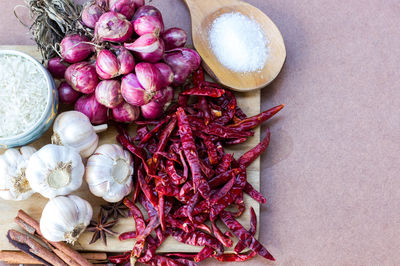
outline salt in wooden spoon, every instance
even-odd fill
[[[247,3],[237,0],[184,0],[190,11],[191,17],[193,44],[203,60],[203,66],[210,75],[222,84],[237,91],[248,91],[264,87],[274,80],[281,70],[286,57],[286,52],[284,42],[281,33],[269,17],[257,8]],[[214,20],[225,13],[233,13],[238,12],[253,19],[259,24],[268,40],[269,55],[262,70],[254,72],[247,72],[243,73],[235,72],[223,66],[218,60],[212,51],[209,42],[209,32]]]

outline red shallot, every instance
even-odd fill
[[[74,90],[87,94],[93,93],[99,81],[97,75],[95,66],[94,66],[88,62],[81,62],[72,65],[68,67],[65,73],[65,78],[69,85],[71,85]]]
[[[135,41],[132,43],[124,43],[124,47],[134,52],[135,55],[140,59],[144,61],[154,63],[162,59],[165,50],[164,47],[164,42],[154,34],[148,33],[150,34],[145,34],[141,36]]]
[[[87,116],[92,124],[100,124],[104,123],[108,121],[108,108],[98,102],[97,101],[94,93],[89,95],[85,95],[79,98],[75,104],[75,110],[81,112]]]
[[[135,5],[134,0],[109,0],[109,7],[110,11],[118,12],[119,13],[123,15],[129,20],[131,20],[135,12]]]
[[[147,104],[153,97],[155,93],[144,89],[138,80],[136,75],[132,73],[130,73],[122,78],[121,87],[121,93],[126,102],[127,102],[132,105],[137,106],[141,106]]]
[[[133,71],[135,66],[135,60],[131,52],[122,46],[113,46],[113,50],[117,56],[117,60],[119,65],[119,74],[122,75],[127,74]]]
[[[171,50],[171,49],[183,47],[186,44],[187,40],[187,35],[185,31],[183,29],[179,28],[171,28],[167,30],[162,34],[162,38],[164,41],[166,50]]]
[[[164,63],[157,63],[153,65],[159,70],[160,74],[160,86],[163,87],[169,86],[173,82],[174,78],[174,74],[170,66]]]
[[[94,3],[90,3],[92,4],[87,5],[83,8],[82,15],[81,14],[83,24],[88,27],[92,29],[94,29],[96,23],[104,12],[104,11],[101,7]]]
[[[200,66],[201,59],[198,53],[194,50],[187,48],[177,48],[172,50],[165,52],[164,56],[164,60],[172,69],[174,73],[174,85],[182,85],[186,80],[189,75]]]
[[[141,36],[148,33],[151,33],[157,36],[159,36],[164,30],[164,25],[163,21],[158,19],[157,17],[151,16],[144,16],[135,20],[133,24],[135,32],[139,35]]]
[[[127,20],[125,16],[116,12],[105,12],[102,16],[101,16],[96,24],[95,29],[95,37],[97,41],[125,42],[130,39],[133,33],[133,27],[131,23]]]
[[[64,78],[64,75],[67,68],[67,65],[63,63],[61,58],[59,57],[52,57],[48,62],[48,63],[47,67],[53,78],[61,79]]]
[[[61,103],[68,104],[74,104],[81,95],[80,93],[75,90],[66,82],[62,82],[59,86],[58,88],[58,92],[59,98]]]
[[[157,67],[153,64],[145,62],[140,62],[142,63],[138,63],[135,67],[135,72],[140,84],[148,91],[157,91],[161,89],[161,75]]]
[[[124,102],[119,105],[111,110],[112,114],[113,120],[118,121],[116,122],[130,123],[134,121],[138,118],[140,114],[140,110],[137,106],[133,106],[125,102]]]
[[[146,119],[153,120],[151,119],[156,119],[161,117],[163,113],[163,105],[154,100],[152,100],[147,104],[140,107],[141,109],[142,116]]]
[[[137,19],[144,16],[152,16],[157,18],[158,20],[163,21],[162,15],[160,11],[155,7],[150,5],[144,5],[137,9],[134,15],[132,20],[133,22]]]
[[[123,99],[121,93],[121,85],[119,81],[117,80],[103,80],[97,85],[95,93],[96,100],[101,104],[109,108],[114,108],[123,102]]]
[[[63,58],[66,62],[72,63],[76,63],[81,61],[85,59],[91,54],[93,50],[93,46],[91,46],[88,42],[90,41],[84,36],[82,36],[78,34],[72,34],[74,35],[69,35],[64,38],[61,42],[60,44],[61,48],[61,54]]]
[[[96,71],[100,78],[105,79],[111,79],[119,75],[119,66],[117,58],[112,52],[106,49],[103,49],[98,53],[96,61]]]

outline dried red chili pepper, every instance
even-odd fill
[[[261,256],[265,258],[273,261],[275,260],[273,256],[268,252],[268,250],[263,247],[261,243],[252,236],[240,223],[235,220],[229,212],[223,211],[219,214],[222,220],[225,224],[233,233],[236,236],[248,247],[259,254]]]
[[[193,72],[192,77],[194,86],[200,86],[200,85],[204,80],[204,72],[202,68],[203,67],[199,67],[196,71]]]
[[[123,201],[123,202],[129,209],[132,216],[135,221],[135,223],[136,231],[137,235],[141,234],[144,230],[146,226],[145,223],[143,215],[138,207],[132,202],[126,198]]]
[[[178,174],[175,168],[174,163],[173,161],[169,160],[167,160],[166,163],[166,168],[168,176],[170,177],[172,182],[176,185],[180,185],[187,181],[186,180],[186,179]]]
[[[222,262],[241,262],[246,261],[252,258],[257,255],[257,253],[253,251],[248,252],[243,254],[225,254],[214,256],[215,259]]]
[[[167,229],[167,232],[175,239],[180,242],[195,246],[208,246],[216,250],[220,253],[224,252],[223,251],[223,247],[222,245],[217,239],[210,235],[204,232],[200,231],[195,231],[187,233],[179,229],[174,230],[170,229]]]
[[[193,186],[194,190],[198,189],[201,194],[204,198],[208,198],[210,193],[210,189],[207,182],[203,177],[201,173],[200,165],[195,143],[193,137],[189,122],[185,113],[182,108],[178,108],[177,115],[179,128],[179,132],[181,139],[182,147],[191,169],[193,181]]]
[[[142,191],[146,197],[151,203],[153,206],[157,206],[157,204],[158,200],[156,195],[154,194],[153,189],[145,180],[142,172],[140,171],[138,171],[137,176],[138,182],[142,190]]]
[[[108,260],[110,263],[119,264],[128,262],[131,256],[131,252],[129,251],[126,252],[120,255],[110,256],[109,255]]]
[[[232,125],[230,125],[227,127],[234,128],[245,131],[251,130],[259,125],[263,122],[271,118],[272,117],[282,109],[283,109],[284,105],[283,104],[272,108],[257,115],[244,119],[239,122]]]
[[[156,153],[164,151],[165,148],[167,144],[169,138],[177,123],[177,119],[175,115],[174,114],[166,127],[162,132],[159,139],[159,143],[156,150]],[[154,157],[153,155],[154,160],[157,161],[157,155],[155,155]]]
[[[226,139],[233,139],[240,138],[249,137],[254,135],[254,132],[250,131],[245,131],[240,129],[232,128],[226,126],[215,124],[214,124],[207,127],[204,127],[201,129],[204,133]]]
[[[255,147],[248,151],[239,158],[238,163],[243,166],[248,167],[254,160],[260,156],[260,154],[264,152],[267,148],[269,144],[270,140],[270,131],[267,127],[266,136],[263,141],[262,141],[257,145]]]
[[[137,235],[136,231],[128,231],[130,232],[125,232],[120,234],[119,236],[119,240],[121,241],[135,238],[137,237]]]
[[[199,99],[199,105],[200,109],[203,113],[204,117],[204,121],[205,125],[208,125],[210,123],[211,119],[211,112],[205,96],[200,96]]]
[[[204,145],[205,145],[207,149],[208,159],[211,165],[214,165],[218,163],[219,161],[219,159],[216,146],[215,145],[209,136],[205,134],[201,134],[200,136],[204,141]]]
[[[235,201],[236,197],[237,197],[241,194],[244,187],[246,183],[246,173],[243,171],[237,175],[234,185],[230,191],[230,192],[220,199],[219,199],[217,203],[211,206],[210,215],[210,221],[214,221],[223,210]]]
[[[236,177],[242,170],[239,168],[235,168],[230,170],[229,170],[222,173],[209,180],[209,184],[210,188],[215,188],[223,184],[224,184],[233,177]]]
[[[212,247],[206,246],[194,257],[194,261],[196,262],[200,262],[212,256],[215,252],[215,251]]]
[[[247,116],[239,106],[236,106],[236,110],[235,115],[238,119],[243,120],[247,118]]]
[[[232,177],[221,189],[217,191],[213,194],[211,196],[209,200],[210,201],[210,205],[212,205],[216,203],[229,192],[232,188],[235,182],[235,177]]]
[[[194,230],[194,226],[191,224],[187,222],[176,219],[171,216],[166,216],[166,222],[172,227],[178,228],[186,232],[190,232]]]
[[[185,91],[181,92],[181,95],[185,95],[206,96],[215,98],[222,97],[220,96],[224,95],[225,91],[224,89],[213,87],[207,86],[204,82],[198,87],[194,87]]]
[[[245,192],[251,196],[251,197],[257,201],[262,204],[264,204],[266,203],[266,199],[261,193],[254,189],[252,185],[251,184],[247,182],[244,188],[244,192]]]
[[[161,129],[171,118],[172,117],[168,116],[167,117],[160,121],[159,122],[159,123],[155,125],[155,127],[151,130],[141,139],[140,144],[143,144],[147,142],[157,133],[158,133]]]
[[[224,246],[228,247],[232,247],[233,245],[233,241],[227,236],[223,234],[214,221],[212,222],[211,223],[214,235]]]
[[[250,226],[249,233],[253,236],[255,235],[257,228],[257,218],[254,210],[251,206],[250,211],[250,215],[251,213],[250,220]],[[236,245],[234,249],[234,250],[236,253],[240,253],[244,249],[246,248],[246,244],[242,241],[240,240]]]
[[[227,171],[228,171],[231,165],[232,159],[233,161],[233,156],[230,154],[228,153],[223,155],[221,160],[219,164],[216,168],[215,171],[216,175],[218,175]]]

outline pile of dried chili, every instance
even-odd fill
[[[254,238],[257,222],[255,211],[251,209],[251,227],[248,231],[236,220],[244,211],[243,193],[247,193],[258,202],[265,203],[266,199],[247,182],[246,169],[268,146],[270,138],[269,128],[264,140],[256,146],[237,159],[224,151],[224,145],[242,143],[255,134],[252,130],[281,110],[284,105],[280,105],[252,117],[247,117],[237,104],[235,96],[231,91],[223,89],[217,84],[204,81],[203,70],[199,69],[193,74],[193,88],[187,88],[179,94],[177,103],[170,106],[165,117],[157,121],[138,121],[137,134],[133,138],[120,126],[117,140],[135,156],[135,189],[131,198],[125,198],[124,203],[129,209],[131,215],[135,222],[135,230],[120,235],[120,240],[135,238],[136,242],[131,250],[121,255],[109,257],[109,261],[113,263],[139,262],[151,265],[192,265],[211,256],[220,261],[245,261],[258,254],[270,260],[274,260],[273,256]],[[157,249],[168,236],[188,245],[204,247],[198,254],[170,253],[161,255],[156,253]],[[224,247],[233,247],[233,235],[240,240],[234,248],[236,254],[224,254]],[[229,230],[225,232],[215,224],[217,220],[221,220]],[[147,212],[148,219],[145,219],[137,204],[141,204]],[[236,212],[227,211],[227,207],[236,207]],[[246,248],[251,250],[246,253],[239,253]]]

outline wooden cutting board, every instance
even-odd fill
[[[0,250],[16,250],[13,246],[8,243],[6,236],[7,231],[12,228],[22,231],[13,221],[19,209],[22,209],[39,221],[43,208],[48,200],[37,193],[30,198],[24,201],[19,202],[0,200],[0,209],[2,213],[0,217]],[[106,247],[100,240],[90,246],[88,243],[90,241],[92,233],[84,232],[75,244],[74,249],[92,251],[123,252],[132,249],[135,240],[119,241],[117,237],[107,237],[108,244]],[[238,104],[247,115],[251,116],[260,113],[260,90],[243,93],[236,93]],[[198,252],[202,248],[186,245],[169,238],[161,246],[157,252]],[[249,138],[247,142],[227,148],[227,151],[234,154],[236,158],[240,157],[246,151],[258,144],[260,140],[260,129],[256,128],[254,137]],[[100,205],[107,203],[104,200],[93,195],[89,191],[86,183],[84,182],[81,188],[77,191],[73,193],[89,201],[93,208],[94,214],[93,220],[97,216]],[[253,185],[255,189],[259,190],[260,186],[260,162],[258,158],[247,170],[248,181]],[[247,208],[243,215],[238,220],[248,229],[250,216],[249,207],[253,207],[258,217],[260,211],[259,204],[247,195],[245,194],[244,201]],[[40,61],[40,54],[34,46],[0,46],[0,49],[12,49],[21,51],[31,55]],[[120,220],[113,230],[120,233],[134,230],[134,223],[132,218],[126,218]],[[109,128],[107,131],[100,134],[100,141],[99,145],[107,143],[116,143],[115,138],[117,134],[115,128]],[[39,139],[30,145],[38,149],[43,146],[50,143],[50,138],[52,134],[52,128]],[[134,133],[134,125],[129,129]],[[0,150],[1,153],[5,152]]]

